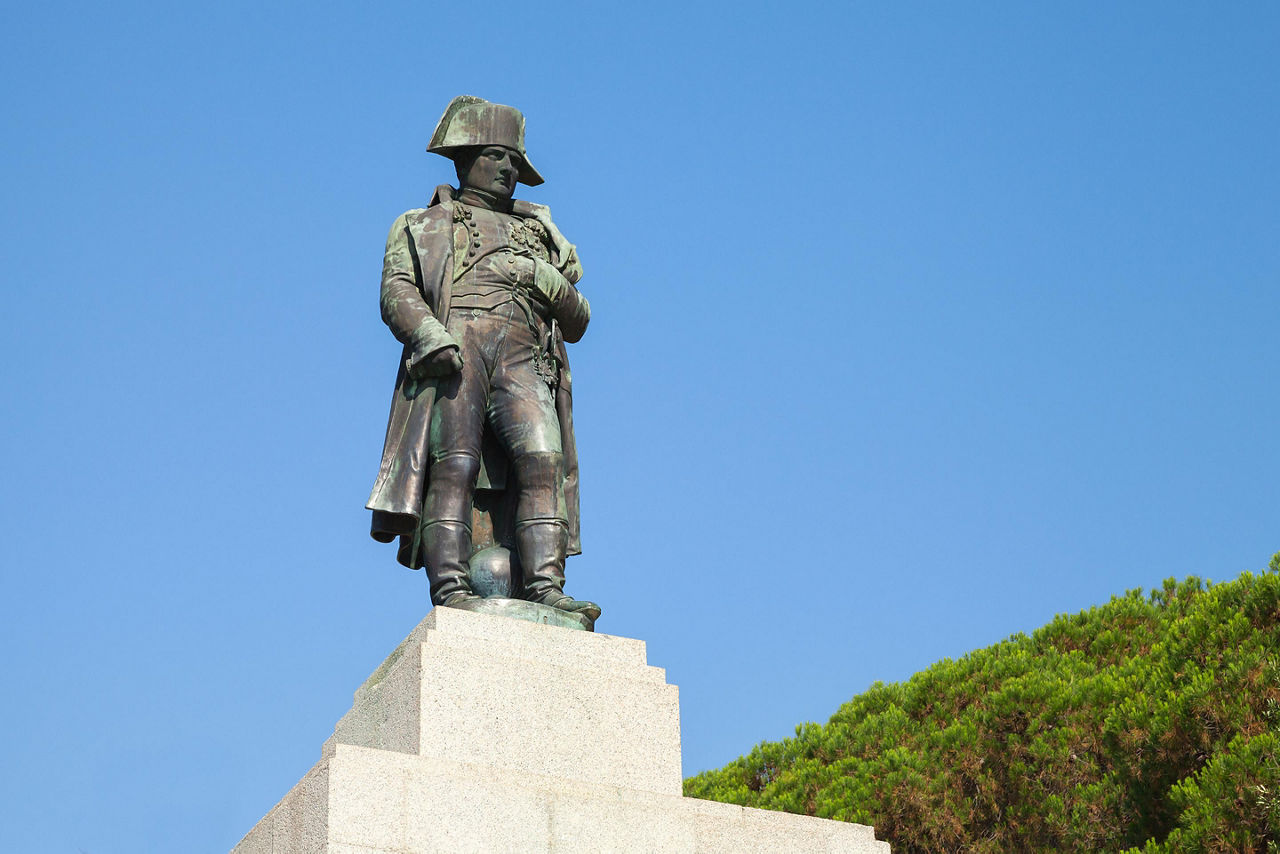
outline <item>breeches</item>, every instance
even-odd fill
[[[509,457],[519,492],[515,522],[566,519],[563,494],[564,467],[560,426],[551,389],[537,371],[535,354],[541,353],[547,329],[538,320],[536,335],[522,310],[513,302],[493,310],[458,309],[450,313],[447,328],[459,345],[464,365],[460,372],[439,381],[431,418],[429,443],[431,461],[424,522],[451,521],[470,523],[472,498],[480,467],[482,441],[487,427]]]

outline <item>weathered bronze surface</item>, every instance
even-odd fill
[[[373,512],[372,536],[383,543],[398,540],[398,561],[412,568],[426,568],[434,604],[476,609],[481,599],[515,614],[521,610],[495,600],[520,599],[549,606],[573,618],[563,623],[592,629],[601,608],[563,593],[566,556],[580,553],[577,456],[572,423],[572,389],[565,345],[583,337],[590,318],[589,305],[576,286],[583,273],[576,249],[562,234],[544,206],[512,199],[516,184],[539,185],[544,179],[528,161],[524,143],[524,117],[517,109],[461,95],[448,105],[427,149],[454,160],[460,187],[439,186],[427,208],[408,211],[395,220],[387,241],[380,296],[382,318],[403,346],[380,470],[367,506]]]
[[[462,602],[451,606],[460,609],[575,630],[594,631],[594,620],[586,614],[567,611],[541,604],[520,599],[500,598],[479,598]]]

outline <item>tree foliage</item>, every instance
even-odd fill
[[[955,661],[945,660],[899,684],[877,684],[841,707],[826,725],[803,724],[792,739],[758,745],[745,757],[685,781],[686,796],[871,824],[896,853],[963,851],[1280,852],[1280,557],[1277,553],[1266,571],[1221,584],[1169,580],[1148,595],[1134,589],[1102,606],[1056,619],[1030,636],[1020,634]]]

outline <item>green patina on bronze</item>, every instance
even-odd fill
[[[585,614],[568,612],[554,607],[517,599],[491,598],[483,598],[465,602],[453,607],[473,612],[493,615],[574,630],[587,631],[594,631],[594,620]]]

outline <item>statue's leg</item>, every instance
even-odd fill
[[[462,371],[439,383],[432,413],[430,431],[430,464],[422,524],[422,544],[432,601],[436,605],[452,605],[478,598],[469,582],[469,563],[472,552],[471,522],[473,496],[480,467],[480,443],[488,393],[486,368],[467,328],[450,323],[450,330],[461,343],[464,366]]]
[[[448,454],[432,461],[430,479],[422,524],[422,543],[432,602],[438,605],[450,605],[476,598],[469,581],[469,562],[472,551],[471,528],[471,499],[479,469],[479,458],[461,452]]]
[[[519,493],[515,513],[515,544],[523,574],[524,598],[597,619],[601,609],[594,603],[576,600],[564,593],[568,527],[563,487],[565,474],[559,420],[550,388],[533,367],[533,347],[536,340],[527,328],[512,328],[492,377],[489,420],[508,454]]]
[[[600,607],[592,602],[574,599],[563,591],[568,540],[568,527],[563,508],[563,455],[557,452],[529,452],[513,457],[512,464],[521,490],[517,506],[515,527],[517,552],[523,572],[524,598],[563,610],[586,614],[593,622],[601,613]]]
[[[561,453],[553,451],[528,451],[512,456],[512,468],[520,490],[515,511],[516,547],[523,573],[525,597],[536,602],[561,597],[565,581],[564,567],[568,541],[568,527],[560,496],[563,479],[563,458]]]

